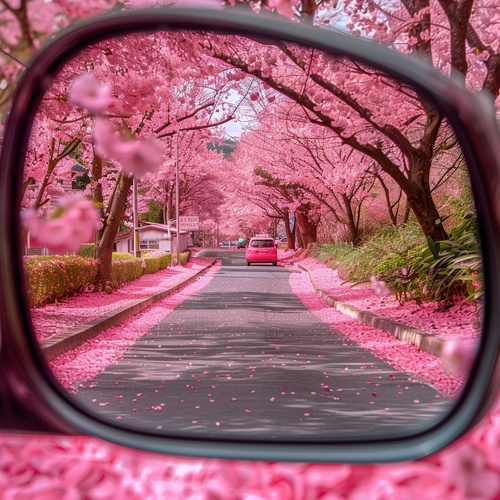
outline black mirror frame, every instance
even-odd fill
[[[408,460],[430,455],[460,437],[482,417],[496,397],[500,383],[500,214],[500,140],[491,96],[484,94],[474,95],[424,63],[371,42],[266,16],[242,13],[236,10],[163,8],[117,13],[85,23],[59,36],[34,59],[19,83],[7,121],[0,164],[0,303],[1,325],[0,360],[0,427],[4,432],[55,433],[92,435],[125,446],[153,452],[200,457],[260,460],[368,463]],[[363,441],[309,442],[305,443],[162,437],[154,434],[118,428],[78,409],[49,373],[33,335],[23,273],[19,210],[21,205],[20,192],[14,188],[22,182],[23,164],[28,142],[26,130],[30,130],[36,111],[53,73],[68,59],[87,44],[132,31],[176,30],[210,30],[230,34],[277,38],[314,47],[340,55],[357,59],[411,85],[430,98],[455,130],[468,164],[480,225],[485,272],[485,317],[479,352],[464,392],[448,416],[428,431],[402,439]]]

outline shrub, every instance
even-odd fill
[[[461,296],[469,300],[477,300],[482,298],[483,291],[481,286],[482,264],[482,258],[478,247],[477,228],[477,222],[476,217],[468,215],[456,227],[449,232],[449,240],[435,242],[429,237],[427,241],[427,245],[422,248],[420,253],[415,260],[413,268],[414,272],[424,284],[426,294],[430,300],[443,300],[445,304],[450,302],[453,295]]]
[[[318,260],[327,264],[334,269],[336,269],[340,263],[344,261],[347,257],[347,254],[354,252],[354,247],[349,243],[338,243],[336,244],[331,244],[317,245],[314,250],[314,255]]]
[[[94,282],[98,268],[97,261],[77,256],[50,256],[46,257],[31,257],[25,259],[24,264],[30,303],[30,307],[36,307],[79,293]]]
[[[170,253],[158,252],[152,252],[144,255],[141,263],[142,265],[144,274],[150,274],[155,273],[161,270],[165,269],[170,266],[172,257]]]
[[[393,292],[400,304],[413,299],[419,301],[422,296],[422,292],[424,285],[419,278],[417,273],[414,270],[414,263],[425,246],[421,245],[413,249],[400,254],[394,252],[390,253],[377,264],[374,266],[373,273],[380,280],[385,282],[387,287]]]
[[[85,258],[92,258],[93,260],[95,253],[95,244],[91,243],[87,243],[89,244],[82,244],[80,248],[79,253],[78,255]]]
[[[483,292],[481,286],[481,256],[478,248],[475,216],[468,215],[462,219],[458,225],[449,231],[449,240],[435,242],[429,238],[425,240],[419,226],[415,224],[407,224],[397,228],[389,226],[380,230],[358,247],[345,243],[322,245],[316,248],[315,255],[318,259],[337,269],[340,278],[351,283],[368,282],[372,274],[385,283],[401,304],[409,300],[442,301],[442,308],[450,304],[454,296],[475,300],[481,299]]]
[[[186,250],[186,251],[180,253],[180,265],[184,266],[185,265],[186,265],[190,258],[191,252],[190,250]],[[174,259],[172,260],[176,260],[177,258],[176,254],[174,253],[172,258]]]
[[[94,284],[98,269],[98,261],[80,256],[47,256],[35,257],[25,257],[25,272],[30,302],[30,307],[34,308],[81,292]],[[166,268],[171,264],[172,255],[168,253],[154,252],[145,255],[143,259],[133,257],[131,254],[114,252],[112,263],[112,280],[111,284],[114,289],[119,288],[125,284],[138,278],[144,274],[154,273]],[[186,250],[180,254],[181,265],[185,265],[189,260],[191,252]],[[84,252],[93,252],[93,245],[88,245]]]
[[[112,260],[128,260],[135,259],[135,258],[131,253],[125,252],[113,252],[112,255]]]
[[[112,284],[113,288],[119,288],[125,284],[138,278],[143,274],[143,268],[140,259],[132,257],[132,259],[114,259],[112,262]]]
[[[411,223],[397,227],[388,225],[380,229],[364,242],[362,246],[354,247],[349,243],[341,243],[329,245],[321,245],[316,251],[316,257],[320,260],[327,263],[333,268],[337,269],[340,278],[346,281],[357,283],[369,281],[371,276],[379,273],[387,277],[400,266],[399,270],[409,265],[405,256],[416,246],[424,242],[422,230],[417,224]],[[380,266],[379,271],[375,272],[374,266]]]

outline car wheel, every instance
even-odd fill
[[[247,262],[247,266],[250,266],[250,262],[248,260]]]
[[[272,266],[277,266],[277,261],[276,261],[272,263],[274,265]]]

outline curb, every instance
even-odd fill
[[[388,333],[397,339],[415,346],[421,350],[435,356],[440,357],[445,341],[442,339],[430,334],[416,328],[410,327],[385,317],[364,311],[353,306],[337,300],[325,291],[317,287],[312,279],[308,269],[298,263],[297,266],[308,274],[309,280],[316,294],[329,306],[364,324],[368,325]]]
[[[80,346],[82,343],[95,337],[100,333],[107,329],[117,325],[126,319],[137,314],[155,303],[189,285],[199,277],[207,273],[210,268],[217,262],[213,259],[212,263],[188,278],[169,288],[144,299],[139,299],[126,306],[112,311],[87,323],[76,326],[67,331],[54,336],[40,343],[41,351],[47,361],[51,361],[65,353]]]

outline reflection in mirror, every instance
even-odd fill
[[[25,169],[23,208],[25,264],[35,334],[55,376],[79,406],[118,425],[166,433],[257,439],[321,440],[404,436],[427,429],[446,416],[464,386],[481,326],[481,261],[476,234],[476,218],[466,165],[452,129],[430,102],[410,87],[360,63],[285,42],[199,32],[136,33],[96,43],[65,64],[47,90],[33,126]],[[251,244],[255,235],[269,235],[279,247]],[[180,282],[184,288],[169,293]]]

